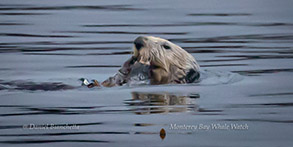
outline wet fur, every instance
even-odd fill
[[[138,50],[134,45],[133,50],[133,56],[125,62],[119,72],[102,83],[106,87],[118,86],[128,82],[130,73],[134,64],[138,63],[146,65],[149,65],[150,69],[149,70],[150,83],[155,85],[159,84],[180,83],[189,83],[193,82],[199,78],[199,66],[193,56],[177,45],[167,40],[158,37],[148,36],[144,36],[145,42],[144,46]]]

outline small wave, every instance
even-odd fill
[[[100,6],[94,5],[85,5],[81,6],[73,5],[69,5],[67,6],[18,6],[4,7],[0,8],[1,11],[38,11],[46,10],[50,11],[57,10],[102,10],[119,11],[136,10],[145,10],[141,8],[136,8],[130,7],[133,5],[98,5]]]
[[[67,85],[61,82],[51,82],[53,83],[48,82],[34,83],[36,82],[26,81],[19,80],[13,81],[4,81],[0,80],[0,90],[19,90],[36,91],[40,90],[41,91],[49,91],[66,90],[73,89],[76,87],[68,85]]]
[[[203,70],[199,72],[201,72],[201,76],[199,84],[202,85],[214,85],[225,84],[229,84],[237,82],[242,80],[243,78],[242,76],[236,73],[220,71],[208,70]]]

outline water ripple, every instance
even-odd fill
[[[0,141],[0,143],[11,144],[34,144],[51,143],[69,142],[74,143],[109,143],[109,141],[97,140],[80,140],[76,139],[68,140],[70,139],[66,140],[62,139],[58,140],[45,140],[37,139],[39,140],[29,139],[17,139],[19,140],[14,140]]]
[[[105,10],[118,11],[139,10],[145,10],[141,8],[134,8],[130,7],[133,5],[104,5],[100,6],[90,5],[85,5],[67,6],[21,6],[22,5],[15,7],[16,6],[10,7],[3,7],[3,5],[0,9],[0,11],[18,11],[25,10],[23,11],[31,10],[35,11],[44,10],[55,10],[53,11],[60,10]]]
[[[247,13],[193,13],[189,14],[186,15],[190,16],[250,16],[253,14]]]
[[[60,31],[58,32],[65,33],[80,33],[85,34],[83,33],[88,34],[127,34],[144,35],[185,35],[189,33],[185,32],[137,32],[121,31]]]
[[[252,70],[236,71],[232,71],[238,73],[242,75],[253,76],[261,74],[269,74],[273,73],[286,72],[293,72],[293,69],[288,69],[284,68],[286,69],[268,69],[256,70]]]
[[[31,34],[26,34],[22,33],[24,34],[16,33],[0,33],[0,36],[4,36],[19,37],[39,37],[54,38],[71,38],[76,36],[62,35],[47,35]]]
[[[6,81],[0,80],[0,90],[22,90],[35,91],[39,90],[44,91],[48,91],[65,90],[73,89],[76,87],[64,84],[61,82],[55,82],[51,83],[47,82],[37,83],[29,81],[24,81],[20,80],[14,81]]]

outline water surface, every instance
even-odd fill
[[[292,1],[288,0],[279,1],[269,0],[253,1],[228,0],[220,1],[215,0],[197,1],[187,0],[139,1],[135,0],[119,1],[95,1],[91,0],[79,1],[56,0],[44,1],[28,0],[24,1],[10,0],[1,0],[0,5],[0,127],[0,144],[4,146],[40,146],[80,146],[84,145],[97,146],[229,146],[292,146],[293,124],[292,114],[293,66],[293,32]],[[181,46],[195,57],[201,66],[203,73],[201,82],[195,84],[181,85],[143,86],[86,89],[80,86],[79,78],[84,77],[101,81],[114,74],[125,60],[130,57],[132,42],[138,35],[151,35],[165,38]],[[242,129],[208,129],[212,124],[249,126]],[[173,128],[174,124],[178,126],[189,125],[197,126],[197,129]]]

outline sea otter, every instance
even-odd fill
[[[100,84],[106,87],[119,86],[126,84],[137,83],[135,82],[156,85],[160,84],[185,83],[192,83],[198,80],[200,76],[199,69],[200,67],[193,56],[179,46],[167,40],[158,37],[148,36],[141,36],[134,39],[133,53],[130,59],[127,60],[114,76],[109,78]]]

